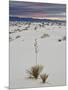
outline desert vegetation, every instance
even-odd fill
[[[63,38],[58,39],[59,42],[64,41],[66,41],[66,36],[61,37]]]
[[[46,74],[41,74],[40,77],[42,79],[42,83],[46,83],[47,79],[48,79],[48,75]]]
[[[29,78],[34,79],[32,78],[38,79],[39,76],[43,69],[43,66],[41,65],[34,65],[36,66],[32,66],[29,71],[28,69],[27,72],[29,74]]]
[[[45,33],[40,37],[43,38],[49,37],[49,34],[45,34]]]
[[[43,65],[39,65],[37,60],[38,48],[38,43],[36,38],[34,44],[34,45],[36,57],[36,65],[32,66],[28,71],[27,69],[27,72],[29,76],[28,78],[31,79],[38,79],[40,77],[41,80],[42,78],[42,83],[45,83],[48,77],[48,75],[46,74],[41,74],[41,73],[43,69]]]

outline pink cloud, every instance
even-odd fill
[[[48,15],[44,13],[33,13],[32,16],[39,17],[44,17],[42,16],[46,17]]]

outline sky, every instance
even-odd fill
[[[30,2],[16,1],[9,1],[9,15],[19,16],[24,17],[37,17],[38,19],[38,17],[42,18],[40,17],[49,18],[55,19],[54,18],[56,19],[57,18],[61,19],[65,19],[66,15],[66,5],[64,4],[56,4],[44,3],[40,3],[34,2],[35,3],[31,2]]]

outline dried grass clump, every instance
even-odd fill
[[[20,38],[19,34],[17,37],[16,35],[16,39]]]
[[[46,83],[47,78],[48,80],[48,75],[47,74],[44,74],[40,75],[40,77],[41,78],[43,83]]]
[[[27,71],[30,76],[28,77],[33,78],[38,79],[38,78],[40,74],[43,69],[43,66],[41,65],[36,65],[32,67],[30,68],[32,69],[28,70]]]
[[[49,34],[45,34],[45,33],[40,37],[43,38],[49,37]]]
[[[66,36],[64,36],[63,39],[64,42],[66,40]]]

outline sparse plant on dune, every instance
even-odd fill
[[[48,80],[48,75],[46,74],[41,74],[40,77],[42,79],[42,83],[46,83],[47,78]]]
[[[63,40],[60,39],[57,41],[61,42]]]
[[[48,77],[48,75],[46,74],[41,74],[42,70],[43,70],[43,66],[38,64],[37,61],[38,48],[38,46],[37,39],[35,39],[34,47],[35,47],[36,60],[36,65],[32,66],[28,71],[27,69],[27,72],[29,76],[28,78],[31,79],[38,79],[40,77],[41,78],[43,83],[45,83]]]
[[[13,41],[14,39],[11,37],[9,37],[9,41]]]
[[[16,35],[16,39],[20,38],[19,34],[17,37]]]
[[[64,41],[66,40],[66,36],[62,37],[62,38],[58,40],[59,42]]]
[[[34,30],[37,30],[37,27],[35,27]]]
[[[29,71],[28,69],[27,72],[29,74],[29,78],[30,78],[33,79],[31,78],[38,79],[39,76],[43,69],[43,66],[41,65],[34,65],[36,66],[32,66]]]
[[[37,61],[38,48],[37,39],[35,39],[34,45],[35,49],[36,59],[36,65],[32,66],[29,71],[28,69],[27,72],[29,75],[28,79],[29,78],[31,79],[35,78],[33,79],[38,79],[39,76],[43,69],[43,66],[38,64]]]
[[[45,34],[45,33],[40,37],[43,38],[49,37],[49,34]]]
[[[45,26],[43,21],[42,23],[42,27],[44,27]]]
[[[66,40],[66,36],[64,36],[63,39],[63,41]]]

